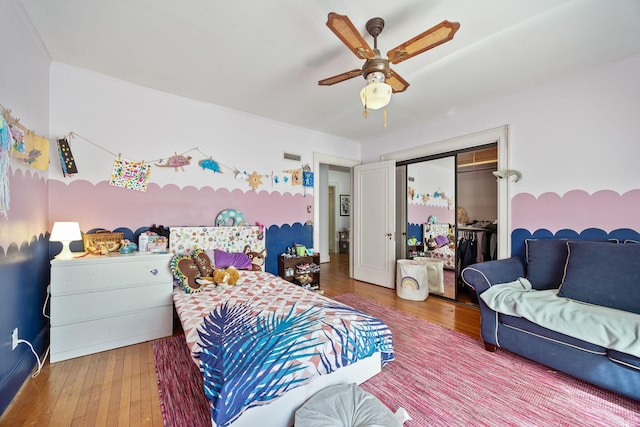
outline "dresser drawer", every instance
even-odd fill
[[[93,257],[63,261],[52,260],[51,266],[51,296],[78,293],[93,292],[106,289],[125,288],[131,285],[154,283],[172,283],[173,279],[169,266],[171,254],[157,254],[151,255],[136,255]]]
[[[135,311],[172,304],[172,285],[169,281],[164,283],[146,284],[114,289],[71,294],[53,295],[51,301],[51,325],[54,326],[123,314]]]
[[[50,349],[51,353],[50,358],[51,363],[124,346],[172,335],[172,306],[165,306],[140,311],[119,316],[100,319],[60,326],[52,326],[50,331],[51,345]]]
[[[129,254],[131,255],[91,256],[68,260],[51,260],[51,327],[50,334],[51,362],[67,359],[171,335],[173,324],[173,307],[172,300],[173,280],[169,265],[172,254]]]

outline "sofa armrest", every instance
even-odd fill
[[[526,271],[524,261],[521,257],[513,257],[505,259],[474,264],[464,269],[461,274],[463,281],[469,286],[476,290],[479,295],[493,285],[502,283],[506,283],[514,281],[521,277],[525,277]]]
[[[511,282],[526,276],[526,267],[523,259],[519,257],[513,257],[505,259],[474,264],[464,269],[461,274],[462,279],[465,283],[476,291],[481,317],[481,336],[485,343],[485,349],[495,351],[496,346],[499,346],[498,337],[498,313],[489,308],[479,296],[493,285]]]

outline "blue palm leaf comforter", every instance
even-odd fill
[[[194,358],[203,373],[204,392],[211,403],[211,417],[215,426],[227,426],[240,416],[246,409],[271,402],[290,390],[310,382],[315,376],[328,374],[338,369],[381,352],[383,365],[394,359],[392,333],[381,320],[317,294],[305,290],[268,273],[243,271],[240,283],[231,289],[208,288],[198,293],[187,294],[177,288],[174,294],[174,302]]]

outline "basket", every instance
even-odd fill
[[[120,232],[98,231],[95,233],[87,234],[83,234],[83,242],[85,251],[94,254],[100,254],[104,255],[109,253],[118,251],[121,246],[121,242],[124,237],[124,233]]]

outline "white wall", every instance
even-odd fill
[[[40,136],[48,137],[49,103],[49,80],[48,76],[50,61],[49,55],[31,26],[30,21],[18,1],[10,0],[0,0],[0,39],[3,43],[2,73],[0,77],[0,103],[5,108],[10,109],[13,116],[20,119],[21,124],[33,131]]]
[[[458,109],[455,113],[410,129],[386,135],[376,140],[362,143],[363,162],[376,162],[381,154],[436,142],[508,124],[511,130],[509,155],[511,167],[523,172],[523,178],[512,186],[512,195],[521,192],[537,195],[551,191],[562,194],[577,187],[590,193],[603,189],[610,189],[622,193],[637,188],[640,177],[638,170],[640,123],[640,55],[609,65],[471,107]]]
[[[76,137],[71,142],[73,155],[82,159],[77,176],[65,179],[82,179],[97,182],[109,179],[115,155],[121,154],[125,159],[150,162],[197,147],[222,165],[251,173],[255,170],[261,174],[300,167],[300,163],[283,160],[284,151],[302,155],[302,164],[313,166],[313,151],[350,158],[360,158],[360,143],[295,127],[219,106],[175,96],[81,69],[54,62],[51,69],[51,132],[53,137],[61,137],[73,131],[97,145],[92,144]],[[187,185],[248,190],[246,182],[235,179],[229,170],[223,168],[223,174],[214,174],[210,171],[200,169],[200,173],[195,180],[193,173],[152,173],[151,181],[160,185],[173,184],[182,187]],[[50,176],[54,179],[63,179],[57,168]],[[299,186],[289,191],[300,193],[306,191]],[[194,161],[204,157],[196,151]],[[259,189],[271,191],[266,184]]]
[[[407,165],[407,177],[415,179],[412,181],[408,181],[407,185],[415,190],[416,194],[428,194],[432,196],[438,191],[450,196],[455,194],[455,157],[446,157],[448,158],[438,159],[422,162]],[[417,201],[413,203],[422,203]]]

